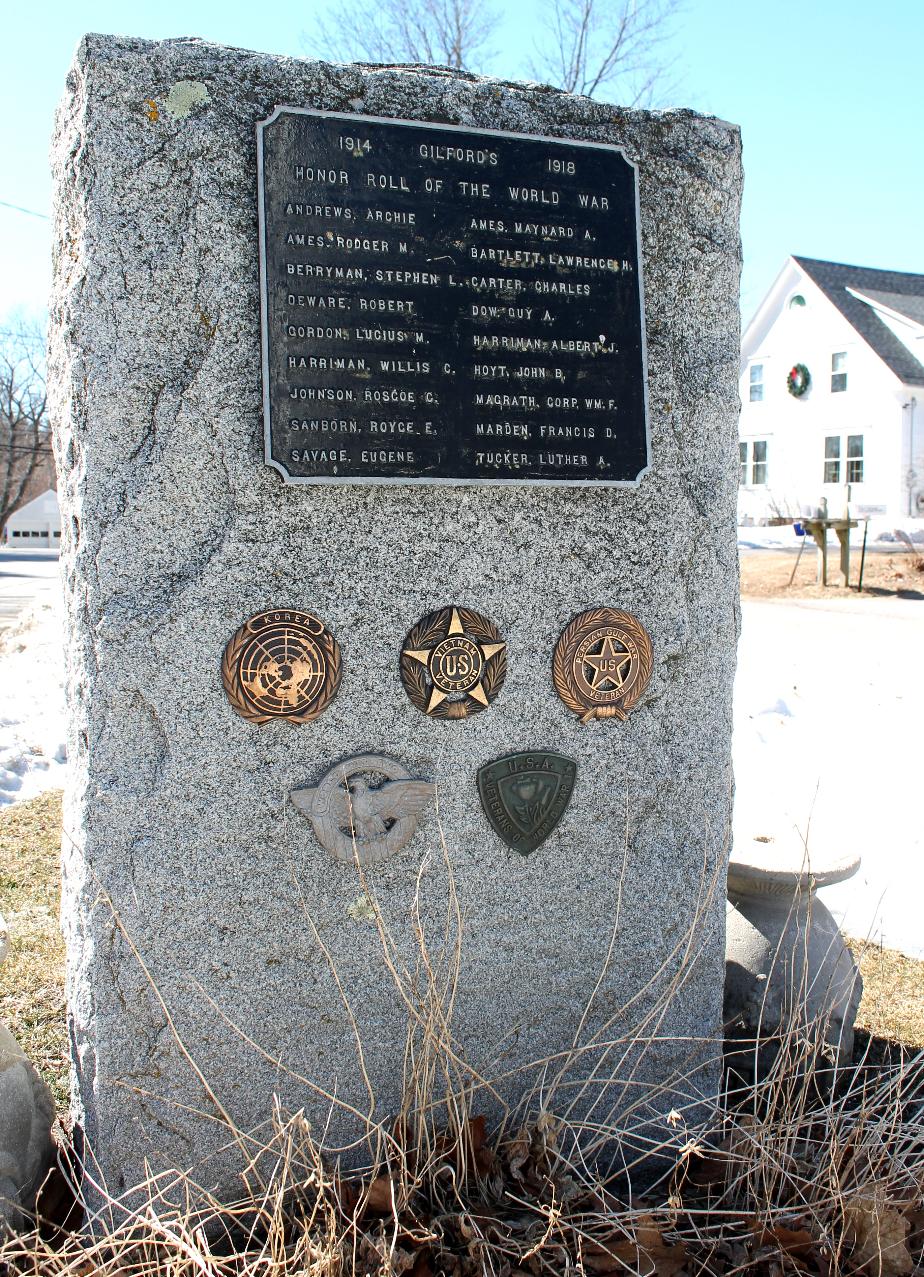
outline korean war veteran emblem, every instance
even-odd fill
[[[576,763],[570,759],[552,751],[531,751],[510,754],[482,767],[478,773],[478,790],[485,813],[493,829],[506,844],[523,855],[531,853],[552,833],[568,805],[572,794],[576,773]]]
[[[295,790],[290,794],[294,805],[309,818],[318,840],[335,859],[346,864],[353,864],[355,857],[362,866],[375,864],[399,852],[416,832],[419,816],[435,797],[436,787],[432,782],[413,778],[401,764],[387,756],[370,754],[351,758],[330,768],[316,787]]]
[[[600,607],[582,613],[572,619],[560,636],[553,655],[553,682],[560,699],[585,723],[596,719],[613,718],[624,720],[641,696],[651,676],[653,661],[651,641],[643,625],[630,613],[610,607]]]
[[[226,694],[234,710],[250,722],[264,724],[274,719],[285,719],[291,724],[314,721],[336,695],[341,680],[342,666],[339,644],[317,616],[304,610],[284,608],[260,613],[249,618],[229,640],[223,656],[221,672]]]

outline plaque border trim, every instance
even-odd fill
[[[640,167],[619,145],[549,136],[409,119],[277,104],[269,116],[256,121],[257,181],[261,338],[261,362],[264,433],[264,463],[282,476],[286,485],[390,486],[519,487],[619,487],[638,488],[652,466],[652,448],[649,408],[645,294],[641,236],[640,185]],[[269,340],[263,131],[283,114],[306,115],[327,119],[351,121],[362,119],[375,123],[406,125],[443,131],[450,130],[471,135],[538,141],[617,152],[633,170],[636,222],[641,348],[646,456],[646,463],[634,479],[614,480],[593,478],[575,479],[542,479],[421,477],[305,476],[293,476],[271,453],[271,418],[269,384]]]

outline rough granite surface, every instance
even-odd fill
[[[720,1027],[724,963],[724,873],[731,800],[731,698],[738,619],[735,533],[740,147],[736,128],[686,111],[640,113],[532,86],[427,69],[342,66],[265,56],[184,39],[159,43],[91,35],[79,45],[55,128],[56,237],[50,361],[69,618],[70,760],[63,862],[76,1113],[97,1171],[115,1194],[152,1169],[210,1164],[200,1177],[232,1193],[240,1155],[219,1114],[248,1130],[270,1118],[275,1094],[284,1110],[304,1109],[320,1137],[333,1095],[359,1112],[335,1107],[328,1142],[356,1137],[367,1110],[381,1117],[399,1108],[407,1018],[355,869],[333,863],[288,795],[316,782],[338,758],[381,750],[438,783],[440,799],[401,854],[369,871],[367,885],[402,960],[414,965],[414,893],[431,944],[438,951],[445,923],[448,851],[465,925],[452,1030],[461,1053],[512,1104],[538,1079],[524,1064],[593,1040],[619,1044],[581,1057],[546,1103],[562,1112],[575,1100],[574,1078],[614,1074],[592,1115],[623,1114],[627,1128],[648,1120],[666,1138],[668,1110],[717,1085],[715,1064],[674,1087],[670,1080]],[[255,123],[280,103],[614,143],[639,164],[653,466],[638,488],[286,487],[262,455]],[[219,673],[224,643],[248,615],[275,605],[307,608],[325,620],[344,650],[344,684],[332,705],[315,724],[253,726],[230,711]],[[465,722],[430,721],[411,705],[398,677],[399,645],[415,620],[449,602],[483,611],[509,641],[509,678],[493,707]],[[549,670],[556,637],[576,612],[602,604],[630,610],[647,626],[655,649],[652,682],[628,720],[580,724],[555,696]],[[478,804],[475,773],[487,760],[528,747],[557,749],[579,764],[573,802],[550,839],[527,859],[509,851],[491,831]],[[363,1041],[363,1076],[351,1016]]]

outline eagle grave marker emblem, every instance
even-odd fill
[[[309,818],[318,840],[335,859],[346,864],[353,864],[356,857],[362,865],[375,864],[395,854],[404,847],[416,831],[419,815],[436,795],[436,785],[431,782],[415,778],[397,761],[384,755],[370,754],[353,757],[332,767],[315,787],[291,791],[293,804]]]

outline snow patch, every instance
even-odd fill
[[[56,594],[53,601],[43,600],[34,604],[0,640],[0,806],[32,798],[48,789],[63,786],[66,769],[66,726],[65,709],[62,605]]]
[[[744,600],[734,705],[735,845],[747,849],[756,837],[769,840],[783,861],[805,847],[819,869],[847,855],[862,855],[860,871],[849,880],[824,888],[821,898],[847,932],[924,959],[924,942],[919,917],[924,891],[924,848],[916,798],[920,788],[920,726],[924,721],[924,682],[919,678],[920,653],[924,648],[924,603],[900,600],[887,606],[877,601],[790,603]]]

